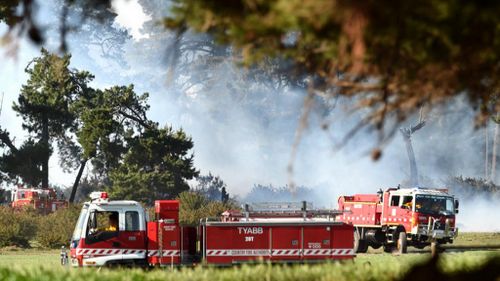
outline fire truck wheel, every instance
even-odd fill
[[[407,237],[405,232],[403,231],[401,232],[399,232],[399,236],[397,242],[397,247],[398,253],[402,254],[407,253]]]
[[[360,239],[360,235],[359,235],[358,231],[354,231],[354,252],[357,253],[366,253],[368,249],[368,244],[366,240],[362,239]]]
[[[394,249],[394,245],[390,244],[384,244],[383,247],[384,252],[388,253],[392,253]]]

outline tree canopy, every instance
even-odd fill
[[[26,68],[29,78],[21,90],[18,101],[13,107],[23,120],[23,128],[30,133],[29,137],[20,147],[16,147],[10,137],[9,132],[0,128],[0,146],[8,148],[0,158],[0,168],[2,180],[34,186],[49,187],[48,162],[53,150],[52,143],[57,142],[63,168],[70,171],[80,166],[70,197],[71,202],[75,197],[77,187],[87,162],[91,162],[95,178],[101,179],[103,186],[108,189],[115,198],[131,198],[149,203],[158,198],[174,198],[189,187],[186,181],[192,179],[198,173],[193,166],[192,139],[182,130],[175,130],[167,126],[162,128],[146,116],[149,107],[147,92],[139,96],[134,90],[134,86],[113,86],[104,90],[91,88],[88,84],[94,77],[88,72],[70,68],[70,55],[58,56],[42,49],[42,54]]]
[[[9,175],[10,180],[24,182],[34,186],[41,184],[43,188],[48,188],[48,164],[52,152],[52,142],[56,141],[60,151],[65,151],[71,146],[75,146],[74,141],[67,135],[76,129],[76,117],[71,109],[71,104],[87,89],[86,84],[94,77],[88,72],[69,69],[70,55],[60,57],[42,49],[41,56],[33,60],[26,69],[29,79],[22,87],[17,103],[14,103],[13,108],[23,120],[22,126],[30,134],[28,139],[22,144],[20,148],[16,148],[10,140],[8,132],[2,131],[1,137],[2,145],[9,146],[9,151],[0,158],[1,170]]]
[[[222,46],[218,50],[227,52],[226,45],[235,50],[235,60],[247,66],[263,65],[274,59],[276,65],[286,65],[286,67],[268,67],[284,74],[288,79],[306,81],[309,85],[310,94],[318,94],[329,97],[339,95],[353,98],[359,108],[370,108],[361,125],[370,124],[381,130],[389,117],[399,123],[424,104],[433,104],[445,102],[458,95],[465,94],[473,108],[477,109],[477,120],[480,125],[488,117],[499,110],[500,104],[494,97],[500,89],[500,57],[499,2],[493,0],[471,1],[460,0],[404,2],[382,1],[307,1],[289,0],[267,1],[239,0],[229,2],[221,1],[174,0],[168,5],[142,3],[148,10],[164,18],[165,27],[177,30],[179,34],[191,30],[209,34]],[[0,21],[5,21],[11,30],[26,31],[35,42],[42,42],[32,11],[34,6],[32,1],[11,0],[0,3]],[[116,15],[105,12],[110,5],[110,1],[85,0],[81,1],[63,1],[61,28],[63,35],[74,29],[67,26],[68,8],[79,10],[83,19],[96,19],[109,25],[111,21],[102,20]],[[185,46],[203,53],[205,43],[211,44],[209,40],[200,45],[196,40]],[[179,53],[173,52],[176,62]],[[151,9],[157,6],[164,10]],[[211,52],[218,49],[210,46]]]
[[[213,34],[219,43],[232,45],[241,51],[241,62],[247,65],[260,64],[266,57],[276,57],[294,62],[294,71],[309,73],[311,88],[348,96],[357,96],[359,107],[368,107],[373,109],[366,120],[381,126],[387,117],[392,116],[401,121],[425,103],[438,103],[465,92],[472,105],[480,109],[479,121],[498,109],[499,103],[490,104],[493,95],[498,93],[500,85],[500,39],[499,19],[500,5],[497,1],[461,1],[457,0],[439,1],[398,2],[388,1],[288,1],[251,1],[243,0],[230,2],[179,0],[172,7],[173,15],[164,20],[167,27],[181,29],[188,27],[198,31]]]

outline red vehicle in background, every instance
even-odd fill
[[[179,200],[155,200],[155,218],[149,221],[147,214],[139,203],[134,201],[110,201],[106,192],[92,192],[91,201],[84,204],[73,235],[70,248],[71,263],[75,266],[103,266],[116,265],[169,266],[192,265],[200,262],[215,265],[227,265],[268,260],[274,262],[303,262],[327,260],[352,259],[355,255],[353,249],[353,228],[351,224],[334,221],[339,212],[328,210],[324,211],[308,210],[304,207],[284,210],[254,210],[247,206],[244,211],[226,211],[220,219],[203,219],[198,226],[182,226],[179,221]]]
[[[11,206],[18,209],[25,207],[31,207],[35,209],[44,214],[47,214],[68,206],[68,202],[63,199],[58,197],[56,192],[50,188],[46,189],[30,188],[26,188],[19,186],[11,191]]]
[[[415,188],[396,188],[390,188],[385,191],[380,190],[377,194],[357,194],[350,196],[340,196],[338,202],[340,210],[347,211],[338,219],[354,225],[354,248],[357,253],[365,253],[369,246],[376,249],[382,247],[387,252],[397,251],[401,253],[407,253],[407,246],[422,248],[430,245],[433,252],[442,244],[452,243],[458,234],[458,228],[456,228],[456,215],[459,205],[458,200],[449,194],[447,189]]]

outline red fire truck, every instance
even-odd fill
[[[227,265],[264,260],[275,262],[304,262],[326,260],[351,259],[355,256],[353,249],[353,225],[334,220],[339,215],[339,211],[325,210],[307,210],[305,203],[301,209],[271,210],[254,210],[247,205],[244,211],[226,211],[220,219],[203,219],[197,227],[183,226],[179,224],[179,202],[175,200],[155,200],[155,219],[148,221],[147,214],[138,202],[132,201],[109,201],[105,192],[93,192],[91,196],[91,201],[84,204],[73,235],[70,247],[71,262],[75,266],[98,266],[120,264],[151,266],[168,266],[191,265],[201,262],[216,265]]]
[[[67,207],[67,202],[64,200],[58,197],[54,189],[48,188],[49,189],[29,188],[19,186],[12,190],[11,194],[12,196],[11,201],[11,205],[13,208],[32,207],[42,213],[47,214],[55,211],[61,208]]]
[[[401,188],[390,188],[385,191],[379,190],[378,194],[357,194],[350,196],[341,196],[338,201],[339,210],[350,211],[339,217],[339,220],[354,224],[354,250],[359,253],[367,252],[368,246],[376,249],[382,247],[387,252],[393,252],[406,253],[408,245],[419,248],[431,245],[433,251],[439,248],[439,244],[453,243],[453,239],[458,235],[458,230],[455,226],[455,215],[458,211],[459,203],[446,189],[414,188]]]

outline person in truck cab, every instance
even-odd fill
[[[117,236],[118,234],[118,214],[117,212],[113,212],[109,214],[108,219],[108,225],[104,228],[105,222],[101,227],[90,229],[88,235],[86,239],[86,243],[90,244],[98,242],[107,240]]]
[[[118,230],[118,214],[116,213],[111,213],[108,218],[108,226],[102,231],[113,232],[114,232]]]
[[[413,201],[412,197],[404,197],[403,205],[402,203],[403,208],[411,210],[412,208],[412,203],[413,205],[412,199]]]

